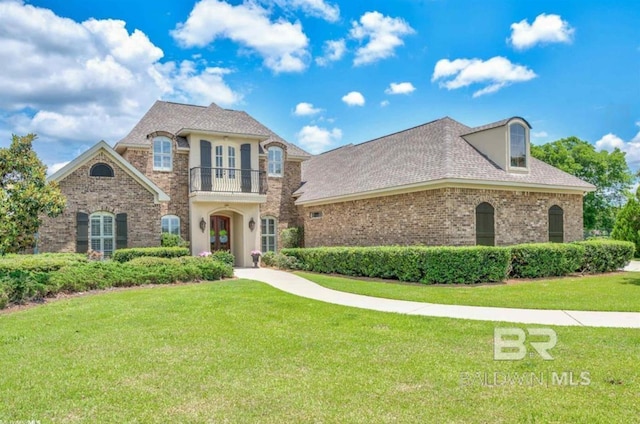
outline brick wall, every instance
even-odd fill
[[[261,217],[269,216],[276,217],[278,224],[277,247],[281,246],[280,233],[282,230],[290,227],[302,226],[303,222],[299,214],[299,209],[295,204],[292,193],[299,188],[301,181],[301,163],[297,161],[285,161],[283,177],[268,177],[268,184],[267,199],[266,203],[260,205],[260,209]],[[260,158],[260,169],[266,171],[266,158]]]
[[[495,207],[495,237],[497,246],[529,242],[548,242],[548,209],[555,203],[564,209],[564,236],[566,242],[583,239],[582,196],[577,195],[469,189],[446,188],[317,206],[304,207],[305,247],[328,246],[415,245],[475,245],[475,207],[482,202],[489,202]],[[310,218],[311,212],[322,212],[322,218]]]
[[[104,211],[114,214],[127,213],[128,233],[128,247],[158,246],[160,242],[160,204],[154,204],[154,195],[125,172],[103,152],[97,155],[60,182],[61,191],[67,197],[67,206],[62,215],[55,218],[44,217],[39,231],[40,239],[38,245],[40,252],[76,252],[76,212],[92,213]],[[99,162],[106,163],[114,169],[114,177],[89,177],[89,171],[92,165]]]
[[[188,151],[176,151],[176,145],[174,140],[173,153],[173,170],[169,172],[165,171],[153,171],[153,155],[151,150],[133,149],[129,149],[123,153],[123,158],[128,161],[137,169],[146,176],[165,192],[170,198],[170,202],[162,202],[160,216],[169,215],[177,215],[180,219],[180,234],[184,240],[190,240],[189,221],[189,158]],[[158,229],[160,225],[160,221],[158,221]]]

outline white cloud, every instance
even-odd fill
[[[313,104],[305,102],[300,102],[302,103],[297,104],[295,110],[294,109],[294,114],[298,116],[307,116],[314,115],[321,112],[323,110],[319,108],[314,108]]]
[[[354,59],[354,65],[356,66],[369,64],[393,56],[396,48],[403,45],[404,41],[401,37],[415,32],[411,26],[402,19],[385,16],[378,11],[364,13],[360,18],[359,22],[353,21],[350,33],[351,37],[362,42],[366,40],[365,44],[356,50],[356,55]]]
[[[279,5],[280,7],[288,9],[300,9],[306,14],[311,16],[318,17],[330,22],[335,22],[339,20],[340,16],[340,10],[338,5],[331,4],[323,0],[262,0],[266,3],[274,3]]]
[[[432,82],[440,80],[440,86],[450,90],[468,86],[474,84],[487,84],[484,88],[474,92],[473,97],[478,97],[482,95],[495,92],[506,86],[516,82],[522,82],[530,80],[537,76],[534,72],[525,66],[514,64],[504,57],[497,56],[485,61],[476,58],[472,59],[458,59],[451,61],[447,59],[441,59],[436,64],[432,78]]]
[[[605,150],[610,152],[617,148],[626,153],[626,159],[631,168],[637,171],[640,166],[640,131],[629,142],[625,142],[624,140],[612,133],[607,134],[597,141],[596,141],[595,146],[597,150]],[[639,127],[640,123],[638,123]]]
[[[521,50],[531,48],[537,44],[548,43],[571,43],[573,36],[575,30],[564,20],[558,15],[551,14],[539,14],[530,26],[526,19],[511,25],[512,32],[508,41],[517,49]]]
[[[50,175],[54,174],[56,172],[68,164],[71,161],[66,161],[64,162],[60,162],[54,163],[48,166],[47,170],[47,174]]]
[[[218,38],[227,38],[259,54],[264,59],[264,65],[275,72],[299,72],[306,69],[309,55],[307,48],[309,40],[303,31],[300,22],[291,23],[283,19],[279,19],[275,21],[270,20],[269,11],[252,2],[245,3],[235,6],[219,0],[201,0],[195,5],[186,22],[178,24],[175,30],[171,31],[172,36],[184,47],[203,47],[212,43]]]
[[[387,100],[384,100],[380,102],[380,107],[385,107],[389,105],[391,103]]]
[[[337,40],[331,40],[325,41],[323,48],[324,56],[316,58],[316,63],[321,66],[325,66],[332,62],[340,60],[346,52],[346,44],[344,39]]]
[[[162,63],[163,51],[152,43],[144,33],[138,30],[127,31],[125,21],[90,19],[81,23],[58,16],[50,10],[25,4],[18,1],[0,2],[0,61],[2,68],[0,75],[0,126],[18,134],[34,132],[40,136],[34,147],[47,146],[46,150],[38,152],[46,163],[62,162],[74,154],[79,144],[92,144],[101,139],[115,141],[124,136],[154,101],[161,97],[205,104],[215,101],[225,105],[236,103],[242,98],[223,81],[228,70],[209,67],[205,61],[176,63],[170,61]]]
[[[416,90],[412,83],[408,82],[404,82],[400,83],[391,83],[389,87],[385,91],[386,94],[393,94],[391,95],[400,94],[409,94]]]
[[[365,98],[364,97],[361,93],[356,91],[352,91],[342,97],[342,101],[348,105],[351,106],[364,106],[365,102]]]
[[[538,138],[544,138],[548,137],[548,133],[544,131],[540,131],[538,132],[533,132],[532,135],[533,137]]]
[[[313,154],[316,154],[326,150],[335,143],[341,140],[342,136],[342,131],[338,128],[328,129],[312,125],[310,126],[304,126],[296,135],[298,144]]]

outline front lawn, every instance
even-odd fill
[[[640,377],[638,373],[640,333],[634,329],[555,327],[559,343],[551,350],[554,360],[545,361],[535,354],[518,361],[494,361],[492,340],[496,323],[401,315],[349,308],[296,297],[257,282],[237,280],[223,282],[124,290],[57,301],[25,310],[0,314],[0,422],[139,422],[322,423],[511,422],[634,422],[640,415]],[[553,380],[553,372],[562,378]]]
[[[579,277],[572,277],[530,281],[516,281],[509,284],[433,286],[421,284],[407,284],[394,281],[377,281],[337,277],[318,274],[298,272],[297,274],[325,287],[341,291],[377,297],[445,304],[503,307],[518,308],[603,311],[626,311],[636,312],[640,311],[640,273],[632,272]]]

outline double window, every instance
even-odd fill
[[[180,235],[180,217],[173,215],[166,215],[161,218],[161,229],[162,233],[168,233],[178,235]]]
[[[165,137],[155,137],[153,144],[153,169],[161,171],[172,171],[172,142],[169,138]]]
[[[115,228],[115,222],[113,214],[102,212],[91,214],[90,219],[90,245],[92,250],[102,252],[105,257],[110,257],[114,250]]]
[[[283,174],[283,167],[284,153],[282,148],[273,146],[268,148],[268,175],[271,176],[281,177]]]
[[[261,221],[262,252],[276,252],[276,239],[277,223],[275,218],[271,217],[263,217]]]

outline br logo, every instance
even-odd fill
[[[529,341],[528,344],[545,360],[552,360],[553,358],[548,351],[552,349],[557,343],[557,336],[554,330],[547,328],[526,328],[527,333],[523,329],[519,328],[498,327],[494,329],[494,360],[508,360],[512,361],[521,360],[527,355],[527,347],[525,343],[527,339],[527,334],[531,336],[535,336],[537,340],[544,337],[544,341]]]

